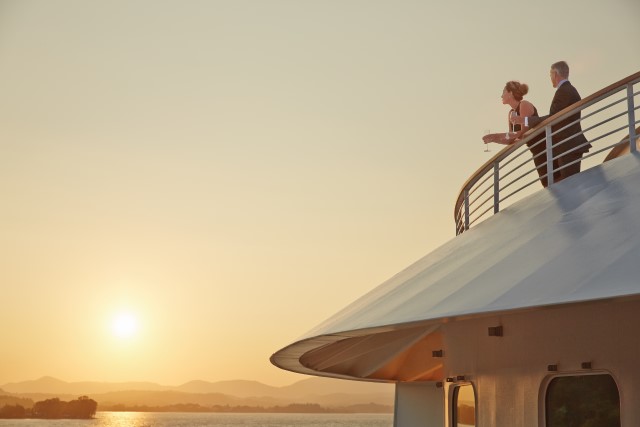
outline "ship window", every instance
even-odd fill
[[[474,389],[471,384],[456,386],[453,391],[453,417],[453,427],[475,427],[476,409],[476,402]]]
[[[566,426],[585,427],[593,426],[606,427],[617,427],[621,426],[620,417],[620,405],[618,389],[615,382],[611,376],[606,374],[596,375],[564,376],[553,378],[548,386],[546,394],[546,427],[562,427]]]

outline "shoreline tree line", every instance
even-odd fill
[[[21,399],[17,402],[11,403],[5,403],[0,409],[0,419],[14,419],[31,418],[54,419],[89,419],[94,418],[97,408],[97,402],[85,396],[82,396],[77,399],[68,402],[62,401],[58,398],[47,399],[43,401],[38,401],[30,407],[29,402],[25,402],[25,399]],[[9,399],[16,401],[10,397],[2,396],[3,400]]]
[[[327,407],[312,403],[294,403],[289,405],[277,406],[256,406],[240,405],[236,406],[224,405],[205,406],[198,404],[178,404],[158,406],[114,404],[110,405],[100,405],[100,411],[127,412],[185,412],[238,413],[393,413],[393,406],[372,403],[351,405],[338,407]],[[94,400],[84,396],[69,402],[60,401],[59,397],[33,403],[32,399],[19,398],[11,396],[0,396],[0,419],[40,418],[45,419],[89,419],[94,418],[99,404]]]

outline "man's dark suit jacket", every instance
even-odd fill
[[[581,100],[579,93],[568,80],[558,87],[556,91],[550,107],[549,115],[540,117],[529,117],[528,121],[529,127],[533,127],[540,123],[544,120],[571,105]],[[588,142],[584,135],[583,136],[580,122],[578,122],[552,136],[554,144],[564,140],[572,135],[579,134],[571,139],[562,143],[561,145],[553,148],[554,156],[565,152]],[[580,119],[580,113],[576,113],[552,127],[552,132],[562,128],[572,122]],[[585,153],[591,148],[591,144],[587,144],[573,153]]]

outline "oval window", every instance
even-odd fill
[[[595,426],[602,427],[620,427],[620,402],[618,388],[613,378],[607,374],[599,374],[595,375],[563,376],[552,379],[548,386],[546,394],[546,427],[564,427],[568,426],[583,427]]]
[[[475,392],[473,386],[470,384],[457,386],[453,391],[453,413],[452,415],[454,427],[476,427],[476,405]]]

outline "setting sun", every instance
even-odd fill
[[[138,329],[138,322],[136,317],[132,313],[118,313],[113,319],[111,324],[111,328],[112,332],[116,337],[123,338],[129,338],[133,336],[137,333]]]

